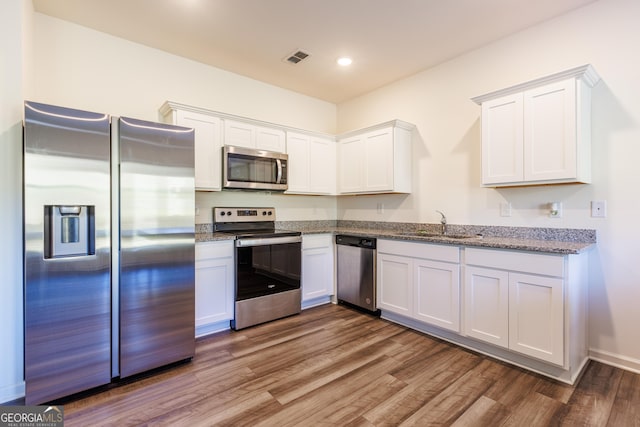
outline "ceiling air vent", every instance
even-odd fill
[[[286,57],[284,60],[292,64],[297,64],[309,57],[309,54],[303,51],[299,50],[298,50]]]

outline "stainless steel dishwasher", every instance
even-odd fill
[[[356,307],[377,315],[381,314],[376,308],[376,239],[345,235],[336,235],[337,253],[337,294],[338,302]]]

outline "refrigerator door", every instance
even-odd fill
[[[194,142],[194,130],[122,117],[119,121],[120,187],[120,374],[122,378],[170,363],[193,357],[195,349],[194,267],[195,239]]]
[[[25,107],[24,152],[24,233],[25,359],[26,405],[38,404],[111,382],[110,219],[110,120],[107,115],[75,110],[27,101]]]

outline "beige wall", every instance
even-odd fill
[[[0,320],[0,391],[0,403],[17,398],[24,393],[23,372],[23,319],[22,260],[22,185],[21,179],[22,149],[22,104],[30,82],[27,70],[31,56],[31,25],[32,7],[31,2],[11,1],[2,3],[0,14],[0,189],[0,234],[2,241],[0,248],[0,293],[1,297]]]
[[[137,44],[44,15],[35,13],[36,63],[36,80],[34,100],[119,115],[125,115],[148,120],[158,120],[158,109],[167,99],[208,109],[319,132],[334,133],[336,126],[336,106],[332,104]],[[290,196],[275,194],[225,193],[197,193],[196,200],[198,211],[196,223],[211,223],[211,206],[274,206],[278,208],[278,220],[336,218],[336,202],[335,198]]]
[[[601,0],[581,9],[468,53],[448,62],[338,106],[338,126],[341,131],[396,118],[415,123],[420,137],[414,148],[413,166],[415,190],[411,196],[353,197],[339,199],[338,218],[378,220],[436,222],[439,216],[434,209],[444,210],[452,223],[581,228],[597,228],[599,244],[591,255],[590,314],[590,343],[593,356],[640,370],[640,343],[636,325],[640,324],[640,272],[637,268],[636,244],[640,241],[640,229],[638,225],[640,174],[638,163],[640,152],[640,67],[636,52],[640,43],[640,2],[633,0]],[[593,91],[592,125],[593,139],[593,184],[504,189],[480,189],[480,108],[471,101],[471,97],[590,62],[603,79]],[[607,200],[608,218],[590,218],[590,200]],[[563,219],[549,219],[544,205],[552,201],[561,201],[564,208]],[[499,206],[502,201],[512,202],[513,214],[510,218],[500,217]],[[383,215],[376,212],[376,203],[385,203]]]

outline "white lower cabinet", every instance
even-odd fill
[[[232,239],[223,241],[205,242],[197,243],[195,249],[195,316],[196,336],[201,336],[210,333],[229,328],[229,322],[234,316],[234,290],[235,276],[234,245]]]
[[[563,282],[561,278],[549,277],[476,267],[467,265],[465,279],[465,335],[559,365],[564,364],[564,323]]]
[[[412,262],[411,258],[381,252],[384,248],[384,243],[378,239],[377,270],[377,308],[384,310],[407,316],[411,316],[413,312],[412,306],[413,298]]]
[[[378,240],[377,275],[378,297],[378,308],[398,314],[448,330],[456,332],[460,332],[460,302],[459,247],[385,240]]]
[[[378,305],[384,318],[481,352],[573,385],[588,360],[588,351],[586,329],[587,317],[588,253],[567,255],[484,248],[464,247],[378,239],[377,269]],[[460,281],[460,267],[464,273]]]
[[[509,314],[508,306],[509,302],[508,295],[508,272],[472,266],[465,266],[465,299],[465,331],[466,335],[501,347],[508,348],[509,338],[508,322]]]
[[[312,235],[303,235],[302,246],[302,276],[301,280],[302,302],[302,307],[307,308],[316,305],[325,303],[330,301],[330,297],[335,294],[334,287],[334,247],[332,234],[316,234]]]
[[[414,318],[452,331],[460,332],[460,265],[423,259],[415,259],[413,263],[414,279]]]
[[[586,340],[584,318],[586,288],[587,284],[583,272],[584,257],[486,249],[466,248],[465,253],[465,334],[470,337],[508,349],[512,351],[566,368],[570,366],[570,352],[585,353],[584,344],[572,349],[571,340],[575,338],[582,342]]]
[[[545,277],[525,274],[509,273],[509,349],[559,365],[564,365],[564,313],[563,280],[559,278]]]

